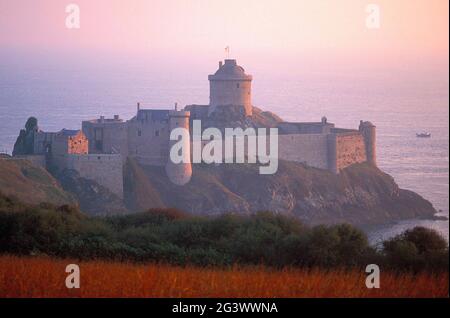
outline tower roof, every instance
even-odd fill
[[[252,76],[246,74],[244,68],[238,65],[235,59],[225,59],[225,63],[219,67],[219,68],[214,75],[209,75],[209,80],[252,80]]]

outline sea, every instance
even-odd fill
[[[324,116],[339,127],[357,128],[360,120],[368,120],[377,126],[377,157],[379,168],[393,176],[400,187],[417,192],[432,203],[440,215],[448,220],[423,220],[411,219],[375,227],[368,231],[369,240],[374,244],[415,226],[425,226],[438,230],[448,241],[449,235],[449,100],[448,73],[429,73],[389,72],[311,71],[287,73],[273,71],[269,74],[261,67],[252,72],[253,78],[252,100],[255,106],[275,113],[287,121],[318,121]],[[80,129],[82,120],[117,114],[126,119],[135,115],[137,101],[141,102],[141,107],[171,109],[176,101],[180,105],[208,103],[209,89],[207,75],[215,71],[216,66],[200,68],[173,70],[166,72],[162,68],[128,67],[114,65],[110,67],[58,68],[49,62],[45,65],[21,65],[0,63],[0,152],[11,153],[18,134],[30,115],[38,118],[40,128],[47,131],[57,131],[63,128]],[[416,138],[418,132],[431,132],[431,138]]]

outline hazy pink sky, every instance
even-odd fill
[[[94,59],[118,56],[131,59],[152,59],[156,61],[189,60],[193,63],[216,61],[224,57],[224,47],[231,46],[231,56],[240,59],[256,68],[279,61],[280,66],[289,69],[299,65],[319,65],[338,66],[342,64],[386,66],[403,64],[406,68],[448,65],[448,0],[289,0],[84,0],[0,0],[0,46],[8,52],[21,52],[32,56],[42,52],[49,54],[71,54]],[[65,6],[70,3],[79,4],[81,11],[81,27],[78,31],[65,28]],[[376,30],[366,29],[365,22],[367,15],[365,8],[368,3],[379,4],[381,11],[381,28]]]

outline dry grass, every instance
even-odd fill
[[[81,262],[40,257],[0,256],[0,297],[448,297],[448,273],[437,275],[423,273],[415,275],[409,274],[396,275],[392,273],[381,273],[381,289],[366,289],[365,284],[365,272],[337,270],[332,271],[293,269],[275,270],[265,267],[236,267],[229,269],[212,269],[193,267],[180,267],[154,264],[142,265],[97,261]],[[81,273],[81,289],[69,289],[65,288],[65,266],[71,263],[79,264]]]

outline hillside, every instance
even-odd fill
[[[50,203],[56,205],[62,205],[66,204],[79,206],[82,211],[92,215],[102,215],[123,214],[129,212],[120,198],[104,187],[93,181],[80,177],[76,171],[70,170],[66,170],[52,174],[45,169],[31,163],[30,161],[22,159],[14,159],[4,156],[0,158],[0,193],[9,196],[13,196],[27,204],[38,204],[44,202]]]
[[[174,207],[191,213],[212,215],[227,212],[236,212],[242,214],[249,214],[256,211],[265,210],[298,217],[308,224],[325,224],[347,222],[357,225],[376,224],[411,218],[432,218],[436,212],[431,203],[415,193],[399,188],[391,176],[368,164],[353,165],[337,175],[327,171],[311,168],[299,163],[280,161],[278,172],[274,175],[258,175],[258,166],[245,164],[211,166],[203,164],[193,166],[193,176],[189,184],[182,187],[176,186],[168,180],[163,167],[143,166],[130,159],[125,166],[125,200],[136,210],[142,210],[153,207]],[[139,171],[140,178],[131,177]]]
[[[0,160],[0,192],[6,195],[15,196],[24,203],[33,204],[37,204],[43,202],[48,202],[56,205],[71,204],[76,204],[76,199],[69,193],[64,190],[53,176],[43,168],[34,165],[30,162],[26,160],[16,159],[13,160],[7,157],[2,157]]]

